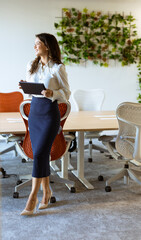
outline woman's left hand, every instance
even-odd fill
[[[40,93],[45,97],[53,97],[53,91],[49,89],[45,89],[47,90],[44,90]]]

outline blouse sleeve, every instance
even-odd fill
[[[30,75],[31,62],[28,62],[26,69],[26,80],[27,82],[31,82],[31,73]],[[32,98],[32,94],[28,94],[27,97],[28,98]]]
[[[71,94],[70,88],[68,82],[67,74],[65,68],[65,66],[63,64],[59,64],[57,69],[56,70],[54,74],[57,78],[59,83],[59,89],[57,90],[53,90],[53,94],[52,101],[58,100],[64,102],[68,101]]]
[[[29,82],[31,81],[31,73],[30,75],[31,62],[28,62],[26,69],[26,81]]]

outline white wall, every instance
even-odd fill
[[[114,13],[116,11],[120,13],[124,12],[126,14],[132,13],[132,14],[136,19],[137,30],[141,38],[141,4],[140,0],[70,0],[0,0],[0,68],[0,74],[1,78],[0,83],[0,91],[3,92],[18,90],[18,81],[21,79],[25,79],[26,64],[35,57],[33,46],[34,46],[35,34],[43,32],[48,32],[56,35],[56,31],[53,23],[59,20],[55,17],[61,17],[61,9],[65,7],[74,7],[81,10],[86,6],[90,11],[95,10],[99,10],[106,13],[109,11]],[[68,74],[71,90],[78,88],[84,89],[99,88],[104,88],[106,96],[103,108],[105,110],[115,109],[118,104],[123,101],[136,101],[137,93],[137,69],[135,64],[127,67],[122,67],[118,64],[114,64],[107,68],[96,66],[88,62],[87,66],[71,65],[66,67]],[[74,110],[74,106],[72,103],[72,110]]]

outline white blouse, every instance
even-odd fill
[[[40,62],[39,62],[37,71],[31,75],[29,71],[31,67],[31,63],[33,62],[29,62],[27,66],[26,79],[26,81],[30,82],[43,83],[47,89],[51,89],[53,92],[53,97],[49,97],[50,100],[52,100],[52,102],[56,100],[59,102],[64,102],[68,101],[71,93],[70,88],[68,82],[67,74],[65,68],[66,67],[62,64],[52,63],[47,64],[42,67],[42,63]],[[32,96],[39,97],[45,97],[42,95],[34,95]]]

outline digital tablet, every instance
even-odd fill
[[[45,90],[46,89],[43,83],[37,83],[29,82],[25,82],[21,81],[23,82],[19,82],[20,85],[24,92],[24,93],[28,94],[43,95],[41,94],[42,90]]]

